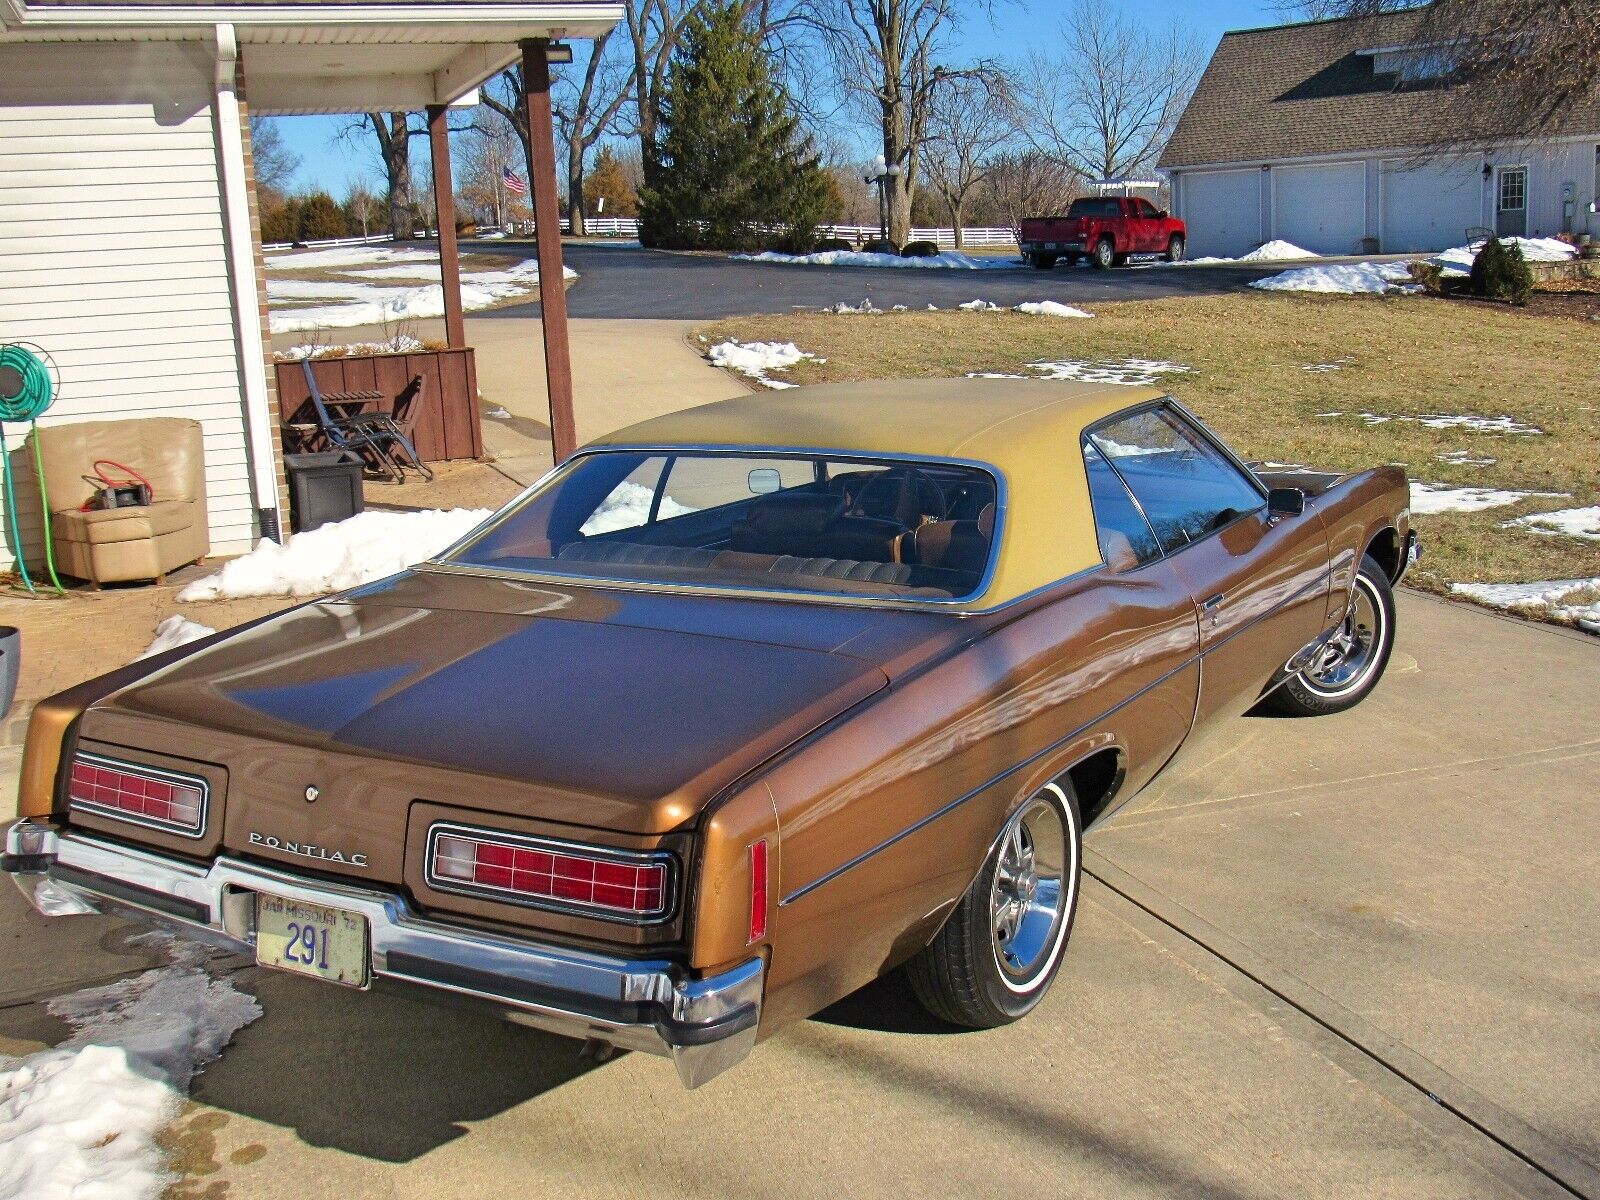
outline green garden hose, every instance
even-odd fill
[[[3,467],[5,501],[13,536],[16,561],[25,586],[31,592],[37,593],[24,560],[16,508],[15,487],[9,454],[5,442],[3,422],[27,421],[34,432],[34,456],[40,491],[46,561],[51,580],[59,594],[65,591],[56,572],[53,554],[53,540],[50,526],[51,516],[43,467],[38,444],[36,421],[56,399],[56,385],[47,356],[36,348],[21,344],[0,345],[0,463]]]

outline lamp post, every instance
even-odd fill
[[[886,184],[888,178],[901,174],[901,167],[897,164],[888,164],[884,155],[879,154],[863,176],[865,182],[869,185],[876,184],[879,192],[880,226],[880,241],[886,241],[888,237],[887,223],[888,219]]]

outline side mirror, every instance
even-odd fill
[[[1305,494],[1300,488],[1275,488],[1268,491],[1268,515],[1273,518],[1296,517],[1302,515],[1305,509]]]
[[[1170,214],[1168,210],[1163,209],[1158,211],[1158,217],[1164,220],[1169,218]]]

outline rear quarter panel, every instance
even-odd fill
[[[1330,559],[1329,624],[1342,619],[1362,557],[1374,540],[1387,531],[1394,531],[1402,548],[1409,529],[1409,484],[1402,468],[1386,465],[1340,479],[1310,501],[1309,505],[1323,522],[1327,535]]]

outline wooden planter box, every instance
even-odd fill
[[[422,394],[410,407],[414,420],[412,439],[423,461],[483,458],[484,452],[473,349],[466,348],[398,354],[316,359],[311,367],[322,393],[376,390],[387,398],[382,406],[387,412],[417,376],[423,379]],[[302,365],[298,362],[275,363],[281,422],[285,426],[317,423]],[[293,444],[292,434],[286,427],[285,443]]]

